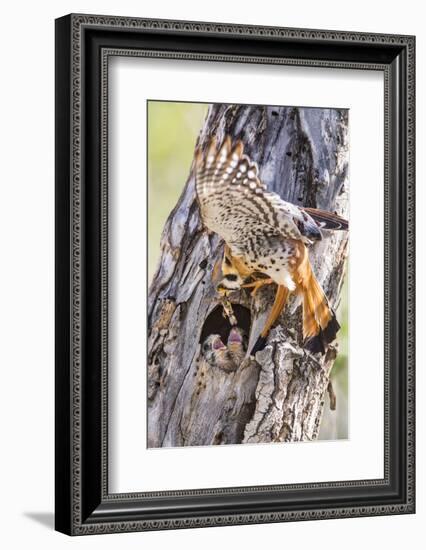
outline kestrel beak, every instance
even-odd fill
[[[242,337],[239,330],[232,328],[229,335],[228,342],[233,343],[242,343]]]
[[[222,284],[218,284],[216,288],[217,293],[222,297],[226,297],[230,292],[229,290],[225,288]]]
[[[217,336],[214,340],[212,346],[213,349],[215,350],[219,350],[226,349],[226,347],[219,336]]]

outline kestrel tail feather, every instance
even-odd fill
[[[319,209],[307,207],[300,207],[304,212],[308,213],[310,217],[314,220],[321,229],[336,230],[343,230],[347,231],[349,228],[349,222],[345,219],[338,215],[331,212],[326,211]]]
[[[334,313],[329,306],[327,299],[313,272],[309,260],[304,267],[304,273],[299,286],[303,296],[303,335],[307,343],[306,347],[314,352],[320,352],[324,353],[327,345],[335,339],[339,326]]]
[[[327,300],[321,287],[309,266],[309,274],[302,283],[303,293],[303,334],[304,338],[309,338],[317,335],[321,329],[325,329],[329,322],[332,315],[327,303]]]
[[[285,286],[279,285],[276,293],[274,303],[271,310],[264,327],[251,352],[252,355],[263,348],[266,342],[266,339],[270,330],[277,319],[282,312],[288,298],[289,292]]]

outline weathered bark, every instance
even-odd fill
[[[271,331],[266,348],[256,354],[256,360],[246,358],[235,372],[225,372],[206,363],[200,355],[200,338],[209,333],[222,333],[227,322],[215,309],[220,304],[211,279],[213,267],[222,255],[223,243],[217,235],[207,233],[201,224],[194,188],[192,171],[180,198],[163,230],[161,259],[149,291],[148,443],[149,447],[309,440],[317,437],[330,373],[336,354],[336,346],[330,346],[325,356],[313,355],[304,350],[301,329],[301,307],[291,299],[276,328]],[[199,144],[204,147],[213,134],[221,140],[226,133],[243,140],[246,153],[259,164],[261,178],[268,188],[294,204],[322,208],[348,217],[347,177],[348,161],[347,112],[343,110],[277,107],[212,105],[199,138]],[[348,237],[346,232],[327,232],[324,239],[309,250],[314,271],[333,308],[337,307],[343,279]],[[260,290],[253,299],[245,289],[233,295],[231,301],[242,306],[239,319],[250,328],[250,349],[260,331],[273,301],[275,285]]]

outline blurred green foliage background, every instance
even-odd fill
[[[193,156],[195,143],[208,109],[208,104],[155,101],[148,101],[148,278],[149,284],[155,272],[160,255],[160,245],[162,230],[169,214],[176,204],[187,180]],[[346,280],[341,293],[341,301],[336,313],[341,327],[338,336],[339,351],[331,376],[337,399],[337,407],[335,411],[330,410],[328,396],[325,397],[325,404],[319,439],[327,440],[334,439],[346,439],[348,435],[348,286]]]
[[[148,231],[149,235],[148,252],[148,282],[150,283],[155,272],[160,253],[160,243],[162,230],[169,214],[176,204],[188,177],[197,137],[208,109],[207,104],[148,101]]]

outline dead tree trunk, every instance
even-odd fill
[[[200,354],[200,341],[209,333],[223,333],[226,325],[212,281],[212,270],[222,253],[223,243],[217,235],[208,234],[201,224],[194,188],[194,177],[191,173],[177,205],[171,213],[163,231],[161,259],[149,291],[148,386],[148,447],[312,440],[317,437],[330,373],[337,350],[332,345],[324,356],[312,355],[302,347],[301,310],[291,299],[275,330],[271,330],[266,348],[253,359],[246,358],[235,372],[226,372],[203,361]],[[347,179],[348,159],[347,112],[343,110],[229,105],[211,105],[199,138],[199,144],[204,145],[213,134],[221,140],[227,134],[243,140],[246,153],[259,164],[261,178],[268,188],[294,204],[325,209],[348,217]],[[311,248],[310,255],[314,271],[333,308],[337,307],[343,279],[348,237],[346,232],[327,232],[325,238]],[[250,331],[250,346],[255,342],[271,306],[275,288],[264,288],[252,299],[246,289],[232,296],[241,320]]]

